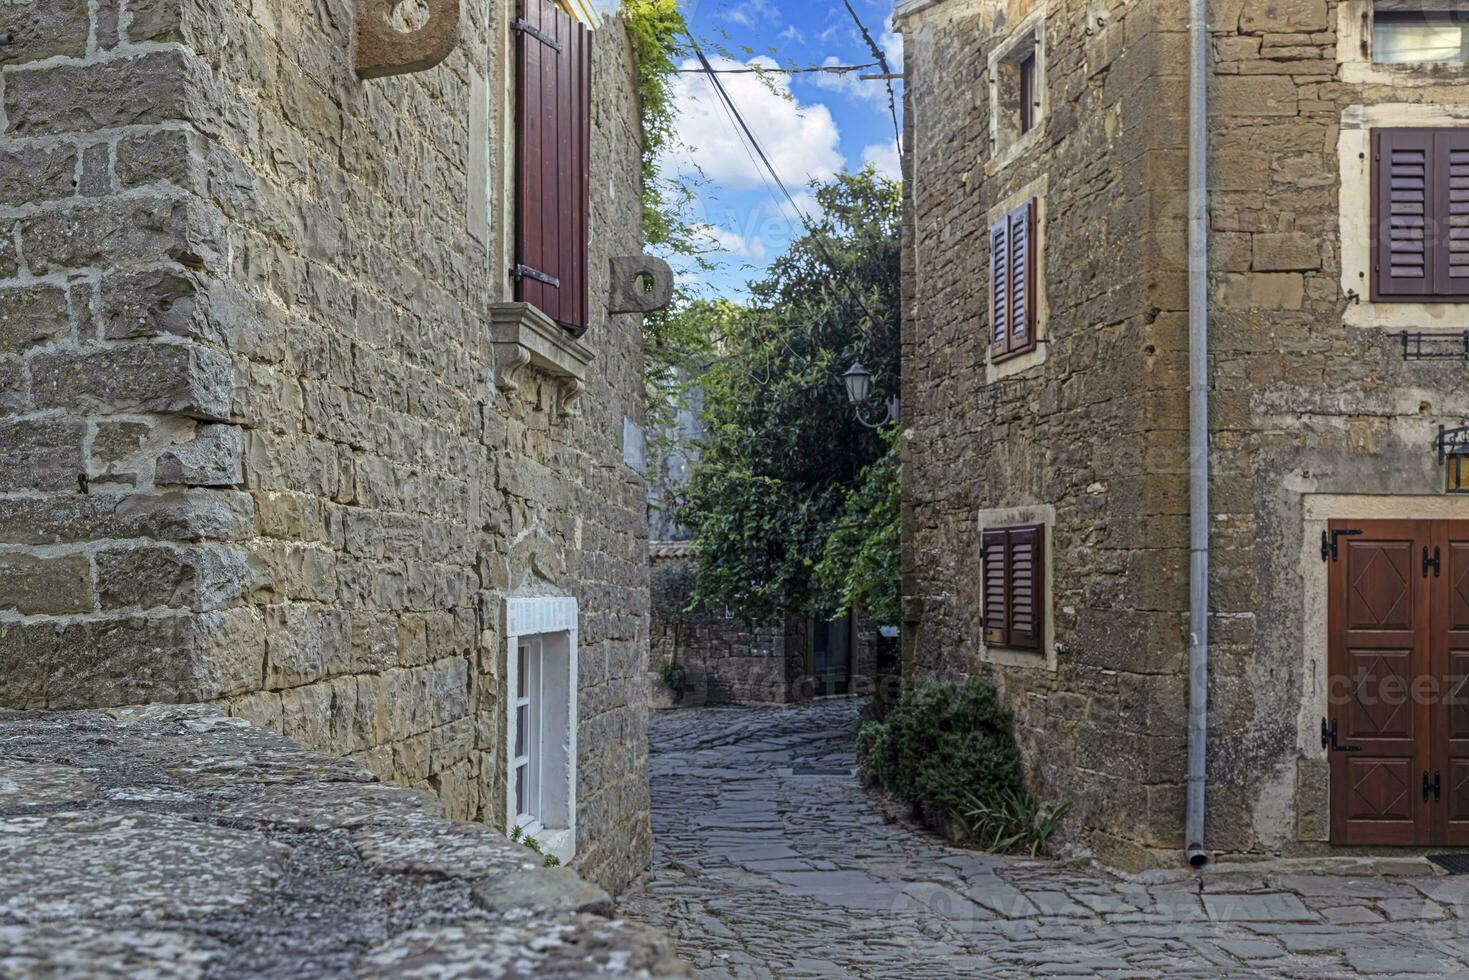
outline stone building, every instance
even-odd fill
[[[48,0],[6,7],[1,50],[0,234],[0,707],[65,709],[156,702],[208,702],[404,785],[434,790],[450,817],[525,826],[586,876],[615,890],[646,865],[650,852],[646,763],[648,603],[646,488],[636,465],[643,403],[640,309],[655,301],[624,287],[632,273],[659,268],[640,259],[640,127],[632,54],[615,2],[504,0],[197,2],[190,0]]]
[[[1068,842],[1128,866],[1177,861],[1184,842],[1190,685],[1189,219],[1189,4],[1105,0],[905,0],[896,18],[906,41],[908,119],[905,358],[905,669],[917,677],[986,676],[1013,706],[1032,787],[1045,801],[1069,801]],[[1468,613],[1469,499],[1452,494],[1454,429],[1468,424],[1469,27],[1452,4],[1382,0],[1213,0],[1208,21],[1209,258],[1210,630],[1206,845],[1221,855],[1344,854],[1361,845],[1464,843],[1469,791],[1457,702]],[[1447,460],[1437,450],[1441,425],[1449,429]]]

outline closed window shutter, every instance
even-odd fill
[[[981,555],[984,628],[984,640],[986,644],[1004,646],[1009,644],[1009,588],[1008,561],[1009,557],[1008,534],[1003,528],[983,531]]]
[[[1010,269],[1010,329],[1009,352],[1033,348],[1034,344],[1033,314],[1034,306],[1032,285],[1034,278],[1033,234],[1034,206],[1032,200],[1008,215]]]
[[[1432,213],[1434,138],[1430,130],[1376,130],[1374,137],[1375,195],[1374,264],[1376,297],[1426,296],[1433,293],[1433,265],[1431,259],[1429,226]]]
[[[584,333],[589,323],[588,263],[591,60],[591,32],[550,0],[522,0],[517,28],[517,156],[516,299],[536,306],[577,337]]]
[[[1434,213],[1435,219],[1435,294],[1443,296],[1469,296],[1469,129],[1444,129],[1435,133],[1434,165],[1436,180]]]
[[[1043,602],[1043,528],[1039,527],[1013,528],[1008,533],[1009,598],[1010,621],[1009,628],[1009,646],[1037,651],[1041,646],[1041,629]]]
[[[995,223],[990,230],[990,260],[992,301],[991,348],[995,355],[1006,353],[1009,349],[1010,332],[1009,327],[1011,306],[1009,285],[1011,273],[1009,246],[1009,222],[1008,217]]]

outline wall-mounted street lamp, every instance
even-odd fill
[[[864,426],[870,429],[877,429],[889,423],[898,421],[900,417],[900,400],[896,396],[886,399],[886,416],[876,423],[868,422],[863,413],[863,407],[871,398],[872,373],[859,362],[854,362],[851,368],[842,376],[850,403],[854,408],[857,419]]]
[[[1450,494],[1469,494],[1469,426],[1453,429],[1440,426],[1439,433],[1436,444],[1439,465],[1446,467],[1446,492]]]

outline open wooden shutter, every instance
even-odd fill
[[[1034,348],[1033,300],[1034,262],[1033,247],[1034,202],[1030,201],[1008,215],[1010,265],[1011,269],[1010,284],[1010,330],[1009,353]]]
[[[517,301],[533,304],[577,337],[585,333],[589,320],[588,278],[591,32],[550,0],[521,0],[517,31],[517,204],[515,281]]]
[[[994,355],[1000,355],[1009,351],[1010,293],[1009,285],[1011,273],[1009,246],[1009,221],[1007,217],[995,223],[990,230],[991,309],[992,315],[990,344]]]
[[[982,597],[984,622],[984,642],[988,645],[1004,646],[1009,644],[1009,609],[1008,566],[1009,552],[1007,531],[1002,528],[983,531],[981,550]]]
[[[1442,129],[1435,133],[1434,168],[1436,172],[1433,214],[1435,220],[1433,238],[1436,252],[1434,294],[1441,296],[1469,296],[1469,129]]]
[[[1009,645],[1016,648],[1036,650],[1041,649],[1043,597],[1042,591],[1044,568],[1042,551],[1044,529],[1038,526],[1011,529],[1008,533],[1009,594],[1010,623],[1009,628]]]
[[[1374,297],[1406,297],[1431,295],[1433,291],[1429,227],[1432,211],[1434,138],[1432,132],[1419,129],[1387,129],[1374,131],[1374,225],[1373,234]]]

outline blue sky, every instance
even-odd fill
[[[778,80],[788,100],[749,75],[723,75],[720,80],[786,183],[809,215],[815,208],[806,186],[812,178],[825,179],[843,168],[857,170],[869,161],[896,178],[898,158],[885,85],[880,81],[862,81],[853,75],[806,74]],[[708,294],[740,297],[748,280],[758,277],[802,229],[789,206],[768,188],[704,75],[684,74],[676,81],[680,134],[685,146],[668,164],[686,172],[696,163],[707,181],[700,187],[699,218],[708,225],[707,239],[722,250],[713,256],[718,270],[701,278]],[[785,67],[864,64],[874,60],[841,0],[682,0],[686,18],[717,67],[740,67],[739,62]],[[853,0],[854,8],[886,52],[894,71],[902,71],[901,39],[891,31],[892,0]],[[714,57],[719,47],[738,61]],[[901,84],[894,82],[900,105]]]

